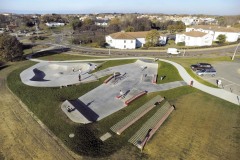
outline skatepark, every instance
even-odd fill
[[[24,84],[32,86],[41,87],[57,87],[71,85],[79,83],[79,73],[81,76],[81,82],[87,82],[92,81],[97,79],[88,73],[95,69],[95,66],[98,64],[92,63],[65,63],[45,62],[41,62],[27,69],[20,74],[21,79]]]
[[[162,84],[156,84],[158,69],[158,63],[152,60],[138,60],[134,63],[113,67],[112,67],[93,73],[89,73],[94,70],[97,64],[88,62],[76,63],[51,63],[45,62],[39,63],[27,69],[20,74],[21,79],[25,84],[38,87],[60,87],[64,86],[90,82],[98,79],[102,77],[109,76],[103,84],[75,100],[67,100],[60,106],[63,111],[73,122],[85,124],[100,120],[125,107],[132,101],[145,94],[150,92],[163,91],[182,86],[187,85],[184,81],[179,81]],[[79,82],[78,76],[80,73],[83,79]],[[122,95],[119,94],[121,89]]]

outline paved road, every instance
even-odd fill
[[[185,55],[183,56],[205,56],[213,54],[222,55],[220,56],[227,55],[232,55],[234,52],[236,48],[237,44],[233,45],[220,47],[211,48],[193,49],[189,49],[185,50]],[[166,56],[166,51],[168,50],[143,50],[139,49],[133,50],[110,49],[110,53],[111,55],[126,56]],[[80,46],[69,44],[64,44],[44,43],[35,43],[37,44],[41,44],[53,46],[60,46],[77,50],[87,54],[96,54],[109,55],[109,49],[93,48]],[[240,53],[240,47],[237,51],[236,55],[239,55]],[[180,55],[181,57],[184,52],[184,50],[180,50],[182,52]]]
[[[32,113],[26,111],[27,107],[19,102],[10,92],[6,86],[6,71],[10,72],[9,68],[13,68],[11,67],[0,70],[0,132],[0,158],[21,160],[36,159],[43,160],[41,159],[54,160],[73,160],[76,155],[71,152],[65,147],[63,146],[61,141],[55,139],[51,132],[47,130],[44,124],[40,124],[35,120],[37,119],[32,117]]]

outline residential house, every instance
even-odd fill
[[[99,19],[95,20],[95,25],[100,26],[107,26],[109,21],[110,20],[102,20]]]
[[[53,22],[46,22],[48,23],[44,23],[49,27],[55,27],[64,26],[65,24],[66,23]]]
[[[240,37],[240,29],[231,27],[222,27],[218,26],[204,25],[195,25],[197,26],[193,26],[186,28],[186,32],[192,31],[196,31],[212,34],[213,36],[213,41],[217,41],[218,36],[221,34],[226,36],[226,41],[229,42],[236,42]]]
[[[217,37],[221,34],[226,36],[226,41],[229,42],[236,42],[240,37],[240,29],[229,27],[212,26],[206,25],[197,25],[195,26],[187,27],[185,33],[177,34],[176,35],[175,43],[184,42],[186,46],[205,46],[212,45],[213,40],[214,41],[218,41]]]
[[[175,42],[176,44],[180,42],[185,42],[185,45],[188,46],[208,46],[212,45],[212,41],[213,37],[212,35],[207,33],[196,31],[189,31],[191,32],[180,33],[182,34],[177,34],[176,37]]]
[[[111,34],[107,36],[106,37],[106,43],[108,43],[110,47],[121,49],[133,49],[143,47],[143,46],[146,42],[146,36],[148,32],[149,31],[145,31],[141,32],[119,32]],[[166,44],[166,40],[167,38],[163,36],[162,35],[159,39],[159,42],[162,44]]]

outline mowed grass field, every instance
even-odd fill
[[[199,91],[176,98],[175,104],[177,109],[170,116],[164,124],[157,132],[153,138],[146,145],[144,152],[149,155],[149,159],[180,159],[185,160],[187,159],[192,160],[205,159],[238,160],[240,157],[240,107],[227,102],[218,98],[209,95],[200,91]]]

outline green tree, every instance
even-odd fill
[[[75,30],[80,29],[81,25],[82,27],[82,22],[78,19],[74,19],[71,23],[71,25],[74,31]]]
[[[222,34],[220,34],[217,38],[219,44],[222,44],[226,42],[226,36]]]
[[[146,46],[149,47],[153,47],[157,45],[159,41],[160,33],[156,30],[152,30],[148,32],[146,36]]]
[[[130,26],[128,26],[125,30],[125,32],[134,32],[134,27]]]
[[[15,58],[20,57],[23,55],[22,44],[18,41],[16,37],[11,36],[7,34],[1,34],[0,37],[0,59],[4,61],[13,61]]]

